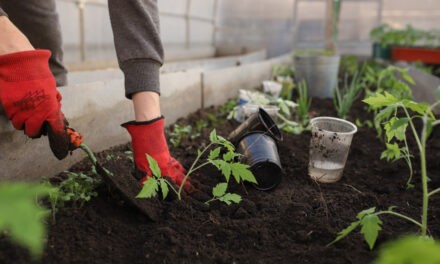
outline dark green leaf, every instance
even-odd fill
[[[346,236],[359,226],[360,222],[361,221],[356,221],[354,222],[353,222],[346,228],[339,232],[336,238],[330,243],[326,246],[329,246],[340,240]]]
[[[376,214],[367,214],[360,220],[361,228],[361,233],[363,234],[365,239],[368,244],[370,249],[373,249],[375,243],[378,236],[378,234],[381,229],[382,222]]]

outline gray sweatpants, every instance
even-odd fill
[[[125,77],[125,89],[127,98],[131,98],[132,93],[142,91],[152,91],[160,93],[159,70],[163,62],[164,53],[160,36],[159,16],[156,0],[108,0],[109,10],[115,45],[119,66]],[[66,85],[66,70],[63,64],[63,58],[61,33],[56,9],[55,0],[22,0],[18,1],[0,0],[0,15],[8,15],[10,20],[26,35],[35,48],[49,49],[53,52],[50,61],[50,67],[57,81],[57,85]]]

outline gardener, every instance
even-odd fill
[[[68,153],[69,138],[66,132],[67,122],[61,109],[61,96],[56,87],[66,84],[66,70],[62,62],[63,53],[61,49],[61,35],[58,18],[55,8],[55,0],[24,0],[18,1],[0,0],[0,100],[7,116],[17,130],[23,130],[29,138],[37,138],[49,132],[50,146],[58,160],[65,158]],[[158,163],[163,175],[169,176],[175,183],[180,184],[184,177],[185,170],[181,164],[170,155],[164,132],[164,118],[161,114],[159,99],[160,92],[159,81],[159,70],[163,62],[163,49],[159,33],[159,23],[157,3],[155,0],[109,0],[108,3],[115,44],[119,65],[125,76],[125,96],[132,100],[134,109],[134,120],[123,124],[131,136],[134,155],[137,170],[136,177],[142,183],[150,173],[145,153],[153,157]]]

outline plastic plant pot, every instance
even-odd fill
[[[342,119],[331,117],[317,117],[310,120],[312,134],[310,143],[308,171],[310,177],[318,182],[327,183],[337,182],[341,179],[349,151],[353,135],[357,132],[357,127],[350,122]]]
[[[281,182],[282,176],[282,169],[276,143],[274,139],[262,132],[253,132],[242,138],[238,146],[237,151],[243,155],[241,161],[249,166],[258,184],[252,184],[253,187],[259,190],[266,191],[273,189]]]
[[[269,94],[275,98],[278,98],[280,94],[282,89],[282,85],[280,83],[273,81],[267,80],[262,82],[263,86],[263,90],[264,92]]]
[[[297,82],[305,81],[307,85],[307,89],[309,97],[328,98],[333,98],[335,86],[337,85],[340,60],[340,55],[335,55],[331,56],[325,55],[294,55],[294,62],[296,71],[295,74]]]
[[[265,110],[274,121],[277,121],[279,110],[280,110],[279,107],[272,105],[263,105],[245,104],[247,105],[243,105],[243,110],[244,116],[245,118],[249,118],[252,114],[254,114],[258,112],[260,107],[261,108]]]
[[[257,113],[253,114],[242,123],[233,131],[228,135],[228,139],[233,145],[237,146],[241,139],[246,135],[253,132],[259,131],[264,133],[270,136],[276,141],[282,141],[282,136],[281,132],[277,126],[274,121],[266,111],[261,108],[259,108]]]

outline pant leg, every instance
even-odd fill
[[[119,66],[123,72],[125,77],[125,88],[127,98],[131,98],[131,94],[141,91],[152,91],[160,93],[159,74],[159,70],[163,63],[164,52],[160,36],[160,30],[158,9],[156,0],[108,0],[109,10],[115,45]]]
[[[40,49],[47,49],[51,51],[52,55],[49,60],[50,68],[56,80],[58,86],[67,85],[67,71],[63,63],[62,39],[58,15],[56,11],[56,7],[55,0],[21,0],[17,1],[5,0],[0,0],[0,5],[4,12],[6,12],[9,18],[26,36],[34,47]]]

